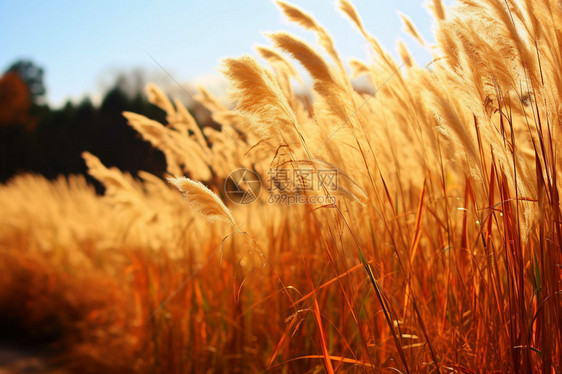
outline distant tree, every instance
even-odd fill
[[[115,85],[113,88],[106,92],[101,104],[100,110],[104,113],[121,115],[122,111],[129,106],[130,99],[127,95],[119,85]]]
[[[95,106],[89,98],[79,103],[68,102],[60,108],[52,108],[46,103],[33,102],[30,87],[41,87],[30,82],[42,82],[40,69],[26,68],[26,63],[15,63],[12,70],[0,77],[0,183],[4,182],[18,173],[31,172],[39,173],[49,178],[54,178],[59,175],[86,174],[87,170],[81,155],[83,151],[89,151],[99,157],[106,165],[115,166],[134,175],[141,169],[162,176],[166,169],[164,155],[141,138],[137,132],[129,126],[122,112],[129,111],[142,114],[164,123],[166,113],[156,106],[150,104],[141,89],[145,82],[142,71],[135,71],[115,76],[113,84],[106,89],[100,104]],[[32,130],[26,125],[31,122],[37,124]],[[33,89],[37,97],[43,90]],[[101,186],[96,184],[98,191],[102,191]]]
[[[116,68],[108,69],[100,78],[98,83],[100,92],[107,92],[117,87],[130,98],[133,98],[140,95],[146,101],[145,87],[150,82],[162,87],[166,87],[170,85],[170,79],[167,74],[159,70],[148,70],[142,67],[131,67],[133,68],[122,69]]]
[[[18,74],[12,72],[8,72],[1,77],[0,78],[0,127],[30,125],[29,111],[31,106],[31,99],[25,83]]]
[[[23,81],[26,85],[31,99],[33,103],[37,104],[41,103],[45,96],[46,90],[44,83],[44,69],[38,66],[30,60],[18,60],[7,69],[7,73],[16,73]]]
[[[25,142],[26,130],[31,128],[35,122],[31,120],[30,113],[30,109],[32,105],[27,87],[25,83],[18,74],[12,72],[8,72],[0,78],[0,181],[4,181],[19,170],[25,162],[24,158],[25,150]]]

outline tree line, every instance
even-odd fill
[[[163,122],[165,118],[164,112],[148,102],[141,90],[134,92],[127,88],[123,76],[117,79],[114,85],[104,93],[100,104],[95,106],[89,97],[76,104],[69,101],[60,108],[52,108],[44,101],[46,90],[43,81],[43,70],[30,61],[18,61],[8,68],[0,78],[0,182],[5,182],[18,173],[29,172],[41,174],[49,178],[71,174],[86,174],[86,167],[81,157],[82,151],[88,151],[99,157],[104,164],[114,166],[134,174],[142,169],[161,176],[165,169],[165,161],[161,152],[152,148],[149,143],[143,141],[133,129],[128,126],[121,112],[129,110]]]

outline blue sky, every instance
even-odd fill
[[[58,106],[68,99],[78,100],[85,95],[99,95],[100,82],[113,78],[110,72],[140,67],[150,72],[159,72],[159,68],[146,52],[151,55],[180,82],[190,82],[200,77],[216,74],[221,58],[254,53],[253,47],[261,44],[270,45],[261,32],[287,30],[307,40],[315,41],[312,34],[288,22],[271,0],[177,0],[157,1],[134,0],[113,1],[55,0],[45,1],[1,0],[0,6],[0,71],[4,70],[14,61],[20,58],[29,58],[45,68],[45,80],[48,92],[48,102]],[[420,64],[429,63],[430,57],[404,31],[397,10],[409,16],[427,41],[434,42],[431,32],[432,20],[423,6],[423,0],[356,0],[352,2],[362,17],[366,27],[388,49],[396,55],[396,42],[400,39],[404,40]],[[366,59],[368,55],[366,44],[331,0],[289,0],[312,14],[329,30],[342,57]]]

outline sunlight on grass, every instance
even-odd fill
[[[0,189],[3,219],[0,228],[0,310],[21,334],[40,335],[51,327],[70,369],[95,372],[306,372],[559,372],[562,368],[561,250],[562,244],[558,171],[562,91],[562,14],[557,1],[474,0],[445,7],[437,0],[428,5],[437,20],[436,46],[427,45],[405,15],[405,30],[435,57],[430,66],[418,66],[402,44],[397,62],[366,29],[350,2],[339,0],[337,7],[369,44],[373,60],[342,62],[327,30],[309,14],[285,2],[277,2],[286,17],[317,36],[318,45],[311,45],[284,31],[268,34],[272,46],[256,48],[261,60],[248,56],[225,58],[220,67],[229,82],[231,103],[222,103],[203,88],[196,97],[219,126],[200,128],[188,109],[153,85],[147,87],[150,101],[166,112],[166,125],[134,113],[124,113],[133,129],[165,155],[170,183],[146,172],[135,177],[104,165],[93,154],[83,154],[91,175],[106,187],[102,197],[79,176],[50,182],[39,176],[19,175]],[[362,75],[371,83],[370,93],[355,89],[350,79]],[[303,65],[314,85],[305,87],[294,64]],[[253,174],[232,173],[245,168]]]

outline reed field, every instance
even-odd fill
[[[141,172],[133,176],[102,164],[95,154],[82,154],[90,174],[106,188],[102,196],[80,176],[49,181],[39,175],[21,174],[0,187],[0,328],[8,335],[46,347],[48,367],[70,372],[193,373],[261,372],[284,373],[450,373],[561,373],[562,369],[562,218],[557,174],[562,161],[557,144],[562,144],[562,3],[555,0],[460,0],[447,7],[439,0],[428,1],[427,8],[434,15],[436,46],[424,40],[406,15],[402,16],[406,38],[415,38],[434,58],[426,67],[418,65],[402,42],[397,46],[402,60],[395,60],[364,27],[360,16],[348,0],[337,0],[336,9],[365,40],[373,58],[367,61],[341,59],[328,31],[306,11],[278,0],[280,13],[317,37],[314,46],[285,31],[266,34],[270,44],[256,48],[255,56],[232,57],[217,63],[230,84],[228,103],[201,88],[195,98],[220,126],[202,128],[178,98],[170,98],[154,84],[146,87],[150,101],[166,112],[166,124],[129,112],[122,113],[139,135],[166,156],[167,178]],[[371,87],[358,90],[351,81],[361,76]]]

